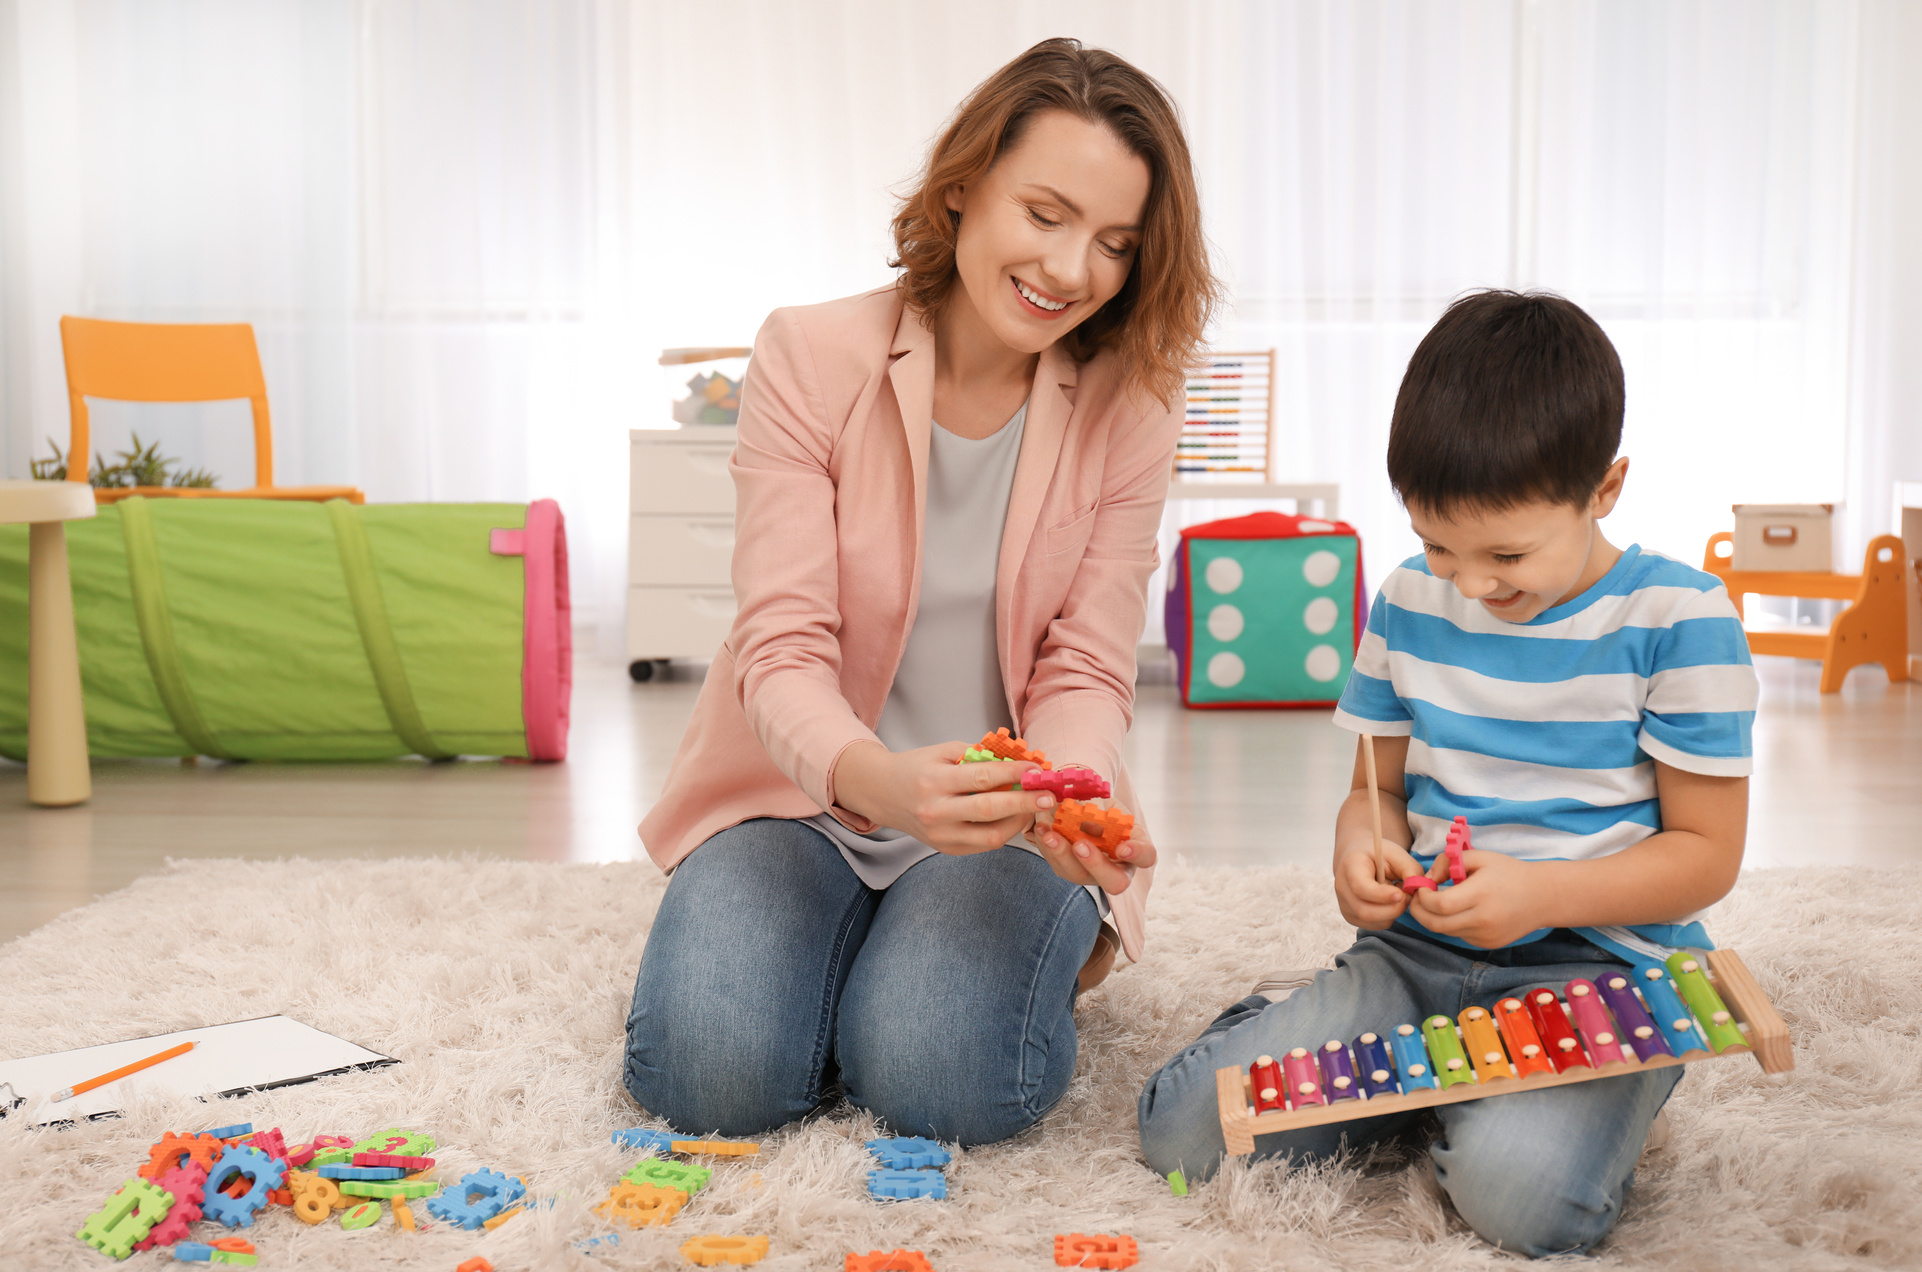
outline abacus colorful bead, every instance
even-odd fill
[[[1493,1018],[1485,1008],[1469,1007],[1460,1013],[1459,1020],[1461,1035],[1478,1082],[1516,1077],[1515,1071],[1509,1062]]]
[[[1251,1068],[1251,1085],[1253,1089],[1255,1111],[1259,1113],[1284,1110],[1287,1106],[1282,1094],[1283,1074],[1280,1066],[1270,1055],[1259,1056]]]
[[[1390,1038],[1399,1083],[1403,1092],[1410,1094],[1419,1089],[1438,1089],[1439,1085],[1433,1071],[1433,1061],[1427,1050],[1423,1035],[1411,1024],[1398,1025]]]
[[[1394,1060],[1385,1040],[1377,1033],[1367,1032],[1357,1037],[1353,1045],[1353,1052],[1362,1086],[1368,1098],[1399,1093],[1399,1088],[1395,1081]]]
[[[1652,1017],[1662,1029],[1675,1055],[1682,1056],[1694,1052],[1708,1054],[1706,1046],[1697,1029],[1696,1021],[1672,985],[1666,966],[1650,965],[1639,969],[1638,987]]]
[[[1444,1015],[1434,1015],[1423,1021],[1422,1032],[1428,1051],[1436,1067],[1436,1077],[1443,1090],[1476,1080],[1452,1021]]]
[[[1298,1109],[1308,1105],[1324,1105],[1328,1102],[1322,1090],[1322,1080],[1313,1055],[1304,1048],[1296,1047],[1286,1054],[1282,1062],[1285,1090],[1291,1108]]]
[[[1566,990],[1569,1011],[1594,1063],[1598,1067],[1623,1061],[1626,1057],[1621,1047],[1618,1027],[1592,982],[1580,977],[1567,983]]]
[[[1527,1011],[1547,1054],[1559,1073],[1575,1067],[1592,1067],[1570,1023],[1565,1009],[1552,991],[1539,989],[1529,991],[1524,997]]]
[[[1710,983],[1696,958],[1684,951],[1669,956],[1667,964],[1677,988],[1701,1027],[1713,1051],[1719,1053],[1733,1046],[1746,1045],[1746,1041],[1720,997]]]
[[[1324,1044],[1317,1058],[1327,1086],[1327,1092],[1332,1100],[1356,1099],[1361,1098],[1362,1092],[1356,1076],[1354,1063],[1345,1046],[1338,1040],[1331,1040]]]
[[[1557,1069],[1548,1057],[1543,1043],[1521,999],[1510,996],[1497,1003],[1494,1013],[1511,1061],[1523,1079],[1536,1074],[1553,1074]]]
[[[1623,1038],[1633,1049],[1640,1060],[1646,1062],[1659,1056],[1672,1055],[1672,1050],[1636,994],[1629,975],[1625,972],[1606,974],[1599,983],[1599,992],[1622,1030]]]

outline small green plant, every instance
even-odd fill
[[[157,442],[143,446],[136,433],[132,435],[132,449],[119,452],[115,463],[110,464],[97,452],[87,480],[92,487],[104,489],[128,489],[138,487],[217,488],[217,477],[204,469],[194,468],[172,471],[180,461],[160,455]],[[48,438],[53,457],[31,461],[32,477],[37,480],[67,480],[69,458],[53,440]]]

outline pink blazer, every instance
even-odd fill
[[[934,338],[890,287],[847,299],[773,312],[756,338],[730,467],[737,489],[737,536],[731,571],[739,613],[709,672],[660,798],[639,828],[652,859],[668,870],[711,835],[750,818],[812,816],[825,809],[858,831],[874,824],[834,803],[834,768],[845,748],[874,734],[917,609],[935,358]],[[1106,352],[1081,365],[1053,347],[1040,355],[1001,544],[996,587],[996,626],[1001,669],[1017,731],[1055,763],[1080,762],[1112,778],[1118,803],[1137,809],[1118,749],[1131,722],[1136,644],[1143,629],[1148,579],[1157,562],[1157,532],[1183,412],[1122,391],[1122,367]],[[1151,868],[1111,903],[1126,955],[1139,959]],[[1152,843],[1139,816],[1135,837]]]

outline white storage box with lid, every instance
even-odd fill
[[[1735,521],[1730,568],[1740,571],[1824,572],[1833,570],[1831,547],[1831,504],[1733,504]]]

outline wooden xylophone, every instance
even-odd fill
[[[1232,1156],[1254,1151],[1254,1136],[1588,1081],[1751,1051],[1768,1074],[1786,1073],[1794,1067],[1787,1028],[1734,950],[1717,950],[1701,955],[1678,951],[1661,967],[1622,968],[1595,981],[1569,981],[1562,998],[1543,988],[1503,998],[1491,1008],[1469,1007],[1454,1020],[1439,1014],[1377,1034],[1293,1048],[1280,1059],[1260,1056],[1249,1069],[1217,1069],[1218,1107],[1226,1150]]]

